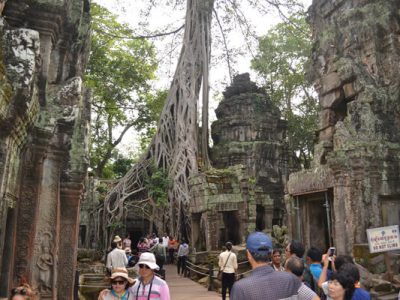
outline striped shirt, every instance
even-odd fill
[[[157,276],[154,276],[152,281],[145,285],[143,283],[142,279],[136,280],[134,286],[129,288],[129,292],[134,295],[134,300],[149,300],[147,299],[156,300],[170,300],[169,288],[166,282]],[[150,297],[148,296],[150,291]]]
[[[233,286],[230,300],[261,300],[298,299],[297,295],[301,284],[300,280],[292,274],[285,272],[276,272],[271,266],[265,265],[266,266],[261,266],[254,269],[249,276],[236,282]]]

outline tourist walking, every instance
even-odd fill
[[[173,264],[174,262],[174,255],[177,248],[177,244],[178,244],[176,240],[172,237],[170,237],[168,243],[168,249],[169,259],[169,263]]]
[[[139,277],[134,286],[128,289],[134,296],[134,300],[146,300],[150,299],[155,300],[170,300],[169,288],[166,282],[157,276],[155,274],[155,270],[159,270],[159,267],[156,263],[155,257],[153,253],[145,252],[147,253],[142,253],[136,266],[139,274]]]
[[[279,249],[274,249],[272,253],[272,264],[271,264],[275,271],[285,271],[285,268],[282,266],[281,261],[281,257],[282,251]]]
[[[126,234],[126,235],[123,241],[122,242],[123,249],[130,248],[131,248],[131,243],[132,243],[130,238],[130,234]]]
[[[152,250],[156,258],[156,263],[159,267],[161,271],[162,269],[166,259],[166,248],[163,244],[162,242],[162,238],[159,238],[159,243],[154,246]]]
[[[252,271],[250,275],[234,283],[230,297],[231,300],[260,300],[265,299],[272,300],[285,299],[297,296],[297,292],[301,284],[297,277],[287,272],[277,272],[269,265],[270,257],[272,250],[272,242],[268,235],[262,232],[254,232],[248,236],[246,244],[247,251],[246,252],[248,260],[252,268]]]
[[[137,245],[137,246],[139,257],[142,253],[147,252],[148,252],[150,248],[150,246],[147,240],[143,237],[141,237]]]
[[[112,274],[112,270],[116,268],[123,268],[127,267],[128,263],[128,260],[125,251],[121,249],[122,247],[122,242],[121,238],[117,235],[114,239],[112,243],[111,242],[112,251],[107,255],[106,266],[108,273],[108,274]]]
[[[128,291],[129,287],[134,284],[135,280],[129,277],[128,272],[125,268],[117,268],[112,271],[111,277],[110,275],[109,280],[112,288],[102,290],[99,295],[98,300],[135,300],[134,295]]]
[[[189,253],[189,246],[184,239],[182,242],[179,246],[177,256],[178,254],[177,270],[178,274],[186,276],[186,265],[187,257]]]
[[[238,267],[236,254],[232,250],[232,243],[228,241],[225,245],[227,249],[219,255],[219,269],[222,273],[222,299],[225,300],[226,298],[226,292],[228,288],[230,296],[231,294],[232,287],[235,281],[235,275],[237,271]]]
[[[302,276],[304,271],[304,261],[296,256],[292,256],[287,260],[286,265],[286,271],[291,273],[297,277],[298,277],[300,281],[302,280]],[[300,287],[298,291],[298,299],[301,300],[318,300],[320,299],[316,293],[310,288],[302,282]]]

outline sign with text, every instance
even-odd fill
[[[398,250],[400,249],[400,242],[399,225],[390,226],[375,228],[367,229],[367,235],[370,253],[385,252],[387,251]]]

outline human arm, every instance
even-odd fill
[[[318,285],[318,287],[322,288],[322,284],[326,281],[327,281],[327,277],[329,262],[329,257],[328,253],[327,253],[323,255],[322,259],[323,263],[323,267],[319,278],[317,283]]]
[[[167,284],[163,284],[165,285],[161,286],[160,291],[160,300],[169,300],[171,299],[170,296],[169,288]]]

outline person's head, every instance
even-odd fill
[[[125,291],[129,286],[133,285],[134,281],[135,280],[129,277],[127,269],[123,268],[117,268],[112,270],[112,273],[110,277],[110,282],[113,290],[117,293],[121,293]]]
[[[279,266],[281,262],[281,257],[282,251],[279,249],[274,249],[272,252],[272,262],[274,265]]]
[[[126,239],[130,239],[130,234],[128,232],[125,236]]]
[[[139,272],[139,276],[143,278],[145,280],[153,276],[155,270],[159,270],[159,266],[156,264],[156,260],[154,254],[149,252],[146,252],[141,254],[138,262],[137,262],[136,266]]]
[[[248,237],[246,242],[247,256],[252,267],[256,267],[260,264],[264,264],[270,260],[270,254],[272,250],[272,242],[268,235],[262,232],[252,232]]]
[[[330,296],[333,300],[351,300],[355,288],[354,284],[355,284],[354,278],[353,278],[345,271],[336,271],[338,272],[333,272],[329,281],[328,287],[328,291]]]
[[[359,282],[360,280],[360,273],[356,265],[352,262],[348,263],[346,263],[340,266],[341,267],[337,270],[340,272],[342,272],[348,275],[353,278],[355,282]]]
[[[304,264],[302,259],[296,256],[291,256],[286,262],[285,266],[285,270],[293,274],[298,277],[301,277],[303,273],[304,269]]]
[[[301,242],[296,240],[292,240],[287,246],[285,249],[286,258],[291,257],[289,256],[295,255],[300,258],[304,258],[303,257],[305,250],[304,246]]]
[[[117,235],[113,238],[115,239],[112,241],[116,243],[118,248],[121,248],[122,246],[122,240],[119,235]]]
[[[322,250],[315,247],[311,247],[307,252],[307,260],[311,263],[321,263],[322,259],[323,252]]]
[[[232,250],[232,246],[233,246],[231,242],[229,241],[227,242],[226,242],[225,246],[228,251],[231,251]]]
[[[143,237],[142,236],[139,240],[139,243],[144,243],[145,242],[145,238]]]
[[[161,243],[163,243],[163,238],[159,238],[159,243],[163,244]]]
[[[334,262],[336,270],[338,270],[342,267],[341,266],[347,263],[355,264],[353,258],[349,255],[339,255],[335,258]]]
[[[31,288],[28,284],[23,284],[23,285],[16,287],[11,290],[10,297],[9,299],[12,300],[33,300],[37,299],[37,295]]]

